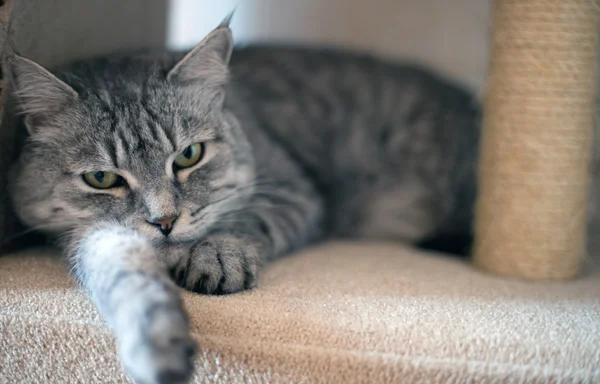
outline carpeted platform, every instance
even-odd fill
[[[258,289],[251,292],[221,297],[209,297],[185,293],[185,302],[191,314],[193,331],[200,346],[195,383],[429,383],[433,382],[526,383],[600,383],[600,269],[591,261],[587,264],[585,276],[573,282],[529,283],[496,278],[473,269],[467,262],[439,255],[428,254],[390,244],[330,243],[282,260],[269,267]],[[72,284],[57,257],[48,251],[38,250],[0,257],[0,383],[100,383],[125,381],[109,331],[87,298]]]

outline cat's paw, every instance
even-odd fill
[[[146,308],[145,320],[130,327],[128,334],[122,336],[120,344],[120,355],[125,368],[136,384],[187,384],[190,380],[194,370],[193,361],[195,350],[195,345],[189,334],[187,317],[179,306],[159,304]]]
[[[253,288],[255,286],[259,270],[262,264],[261,251],[256,241],[248,237],[229,234],[214,234],[191,248],[188,259],[181,262],[179,266],[172,270],[173,277],[178,284],[187,289],[198,293],[213,294],[227,294]]]

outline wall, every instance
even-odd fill
[[[21,53],[45,65],[59,65],[71,60],[149,45],[164,45],[165,38],[169,0],[16,0],[11,18],[11,35]]]
[[[283,41],[302,43],[333,44],[373,51],[392,58],[418,60],[463,81],[472,87],[479,88],[483,81],[487,65],[489,16],[491,0],[250,0],[239,1],[223,0],[217,1],[203,0],[171,0],[167,43],[174,48],[186,48],[195,44],[229,12],[237,6],[232,28],[238,43]]]

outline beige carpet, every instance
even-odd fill
[[[600,269],[588,263],[585,276],[572,283],[528,283],[505,280],[480,273],[461,261],[436,255],[423,254],[394,245],[337,243],[326,245],[283,260],[271,266],[263,277],[260,288],[252,292],[223,297],[208,297],[186,294],[186,304],[192,315],[193,331],[201,347],[197,362],[196,383],[430,383],[435,382],[472,383],[600,383]],[[125,381],[114,351],[114,343],[102,320],[82,292],[69,281],[65,269],[54,255],[41,251],[31,251],[25,254],[0,256],[0,383],[100,383]]]

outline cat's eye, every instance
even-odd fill
[[[197,164],[202,158],[204,154],[204,143],[197,143],[186,147],[183,151],[178,154],[174,160],[174,167],[178,169],[182,169],[191,167]]]
[[[83,178],[87,184],[95,188],[100,189],[104,189],[113,188],[124,185],[124,179],[120,176],[114,173],[102,171],[94,171],[83,174]]]

